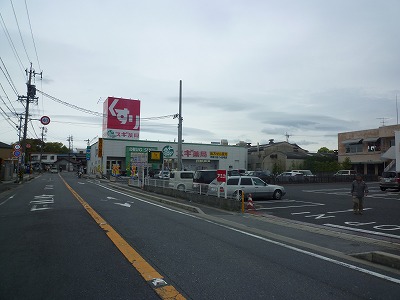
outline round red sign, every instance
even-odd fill
[[[50,122],[50,118],[47,116],[42,116],[40,120],[43,125],[48,125]]]

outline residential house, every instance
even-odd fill
[[[252,146],[248,147],[248,170],[268,170],[272,172],[280,172],[298,168],[302,164],[303,164],[306,158],[310,155],[307,150],[303,149],[296,144],[285,142],[275,142],[272,138],[267,144]]]

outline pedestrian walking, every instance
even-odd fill
[[[363,213],[363,204],[364,198],[368,193],[368,187],[364,181],[363,180],[361,174],[356,174],[355,179],[352,183],[351,193],[353,200],[353,213],[362,215]]]

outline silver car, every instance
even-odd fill
[[[227,196],[230,197],[237,198],[243,191],[246,201],[250,193],[253,199],[274,199],[278,200],[282,198],[286,193],[285,189],[281,186],[268,184],[259,178],[254,176],[232,176],[228,178],[226,183],[219,183],[216,178],[211,182],[208,188],[208,195],[218,195],[218,188],[220,196],[223,196],[225,192],[225,187],[227,192]]]

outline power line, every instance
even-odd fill
[[[24,69],[23,64],[19,56],[8,30],[0,11],[0,17],[2,21],[1,23],[6,36],[9,43],[12,49],[13,53],[22,72],[24,75]],[[23,75],[24,76],[25,79],[25,76]]]
[[[19,25],[15,10],[13,4],[12,0],[10,0],[10,1],[14,15],[17,26],[21,40],[23,47],[25,51],[25,53],[28,59],[28,63],[29,62],[31,61],[27,52],[27,49],[26,49],[24,41],[22,35]]]
[[[0,87],[1,87],[6,97],[9,101],[10,104],[13,109],[13,111],[10,109],[1,96],[0,95],[1,99],[8,109],[11,112],[16,115],[17,114],[16,110],[8,96],[2,84],[0,82]]]
[[[0,60],[4,67],[5,71],[4,71],[2,67],[0,65],[0,68],[7,80],[14,92],[18,97],[18,92],[14,83],[4,63],[1,57],[0,56]]]
[[[105,116],[104,114],[83,108],[77,106],[61,100],[42,91],[38,90],[35,90],[44,96],[54,101],[69,107],[86,113],[101,117]],[[142,118],[140,119],[141,121],[148,120],[158,120],[168,118],[174,118],[178,115],[176,114],[170,114],[172,115],[167,115],[155,117]]]
[[[25,0],[25,4],[28,20],[31,33],[31,35],[32,39],[35,52],[37,61],[38,63],[39,69],[42,70],[40,64],[39,60],[36,46],[34,37],[32,28],[30,18],[27,4],[26,0]]]

